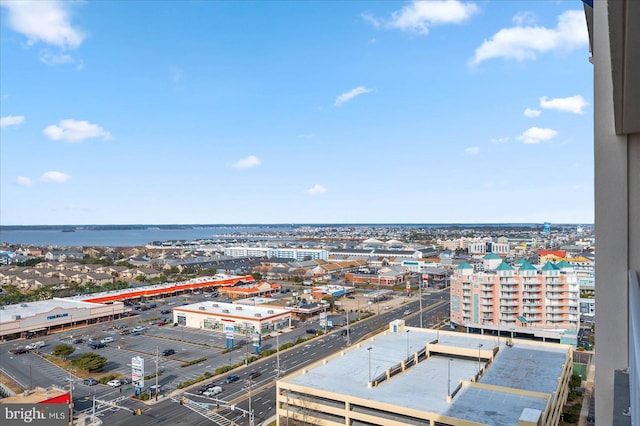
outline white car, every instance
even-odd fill
[[[132,327],[131,332],[140,332],[144,330],[144,327],[142,326],[137,326],[133,328]]]
[[[24,347],[28,350],[35,350],[40,348],[46,345],[44,341],[39,341],[27,345]]]
[[[107,385],[111,387],[116,388],[121,386],[121,384],[120,380],[115,379],[108,382]]]
[[[101,340],[101,343],[105,344],[114,342],[115,341],[113,337],[106,337]]]

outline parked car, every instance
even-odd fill
[[[258,377],[261,376],[262,373],[258,371],[251,371],[248,376],[250,380]]]
[[[19,355],[22,354],[29,352],[29,350],[24,347],[21,347],[17,348],[9,350],[9,352],[15,355]]]
[[[116,340],[112,337],[104,337],[100,342],[104,344],[111,343],[115,341]]]
[[[98,381],[94,378],[87,378],[83,380],[83,384],[89,386],[93,386],[98,384]]]
[[[306,331],[306,333],[311,334],[317,334],[318,330],[313,328],[307,328]]]
[[[137,326],[133,328],[132,327],[131,332],[140,332],[144,330],[144,327],[142,326]]]
[[[239,380],[240,378],[239,376],[234,374],[227,377],[224,382],[228,384]]]
[[[30,350],[35,350],[40,348],[46,345],[44,341],[37,341],[39,342],[34,342],[25,346],[25,349]]]
[[[211,388],[202,393],[203,396],[211,397],[216,395],[222,392],[223,391],[222,387],[218,386],[215,386]]]
[[[411,310],[405,310],[403,314],[404,315],[406,316],[407,315],[411,314]]]
[[[76,338],[71,341],[72,344],[80,344],[84,342],[85,341],[81,338]]]
[[[113,379],[107,383],[107,385],[114,388],[119,387],[122,385],[119,379]]]
[[[162,356],[168,356],[172,355],[176,353],[174,349],[166,349],[162,352]]]
[[[127,377],[122,377],[121,379],[120,377],[120,382],[122,385],[131,384],[131,379]]]
[[[171,314],[173,312],[170,310],[164,309],[166,310],[162,310],[160,313],[163,315]]]

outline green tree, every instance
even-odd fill
[[[80,369],[90,372],[98,371],[106,365],[108,361],[105,357],[94,353],[89,352],[80,355],[71,361],[72,365]]]
[[[16,304],[28,300],[26,295],[22,294],[19,290],[17,286],[13,285],[5,285],[7,286],[2,286],[3,290],[3,294],[0,298],[0,305],[7,305]]]
[[[262,274],[261,274],[258,272],[254,272],[251,274],[254,279],[254,280],[259,281],[263,279]]]
[[[25,266],[30,267],[35,266],[35,265],[44,261],[42,258],[36,257],[37,258],[32,258],[28,259],[23,262],[17,262],[16,265],[19,266]]]
[[[55,356],[61,357],[61,358],[65,359],[75,351],[74,347],[68,344],[59,344],[54,347],[52,353]]]

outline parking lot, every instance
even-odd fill
[[[148,376],[155,373],[157,358],[158,382],[163,393],[173,390],[181,383],[201,377],[205,372],[214,373],[217,367],[241,364],[250,356],[255,355],[255,348],[243,335],[237,335],[235,339],[236,350],[225,352],[225,334],[218,332],[172,325],[173,317],[165,312],[177,306],[208,300],[226,302],[230,300],[203,295],[178,296],[147,302],[147,306],[155,304],[154,308],[146,310],[132,308],[132,316],[109,322],[73,329],[43,337],[47,345],[39,349],[41,353],[50,354],[55,346],[61,343],[71,344],[75,349],[71,359],[83,353],[94,352],[107,358],[108,363],[96,377],[111,373],[124,377],[131,377],[132,357],[143,357],[145,366],[144,374]],[[41,386],[65,385],[69,373],[32,354],[23,354],[14,357],[36,358],[39,371],[47,371],[47,377],[35,381]],[[321,329],[317,317],[313,317],[293,330],[279,335],[279,345],[294,341],[300,337],[308,337],[307,328]],[[374,306],[367,304],[365,296],[343,299],[342,307],[349,310],[366,309],[373,310]],[[126,384],[115,390],[104,385],[92,386],[91,391],[101,388],[105,391],[128,395],[133,394],[134,390],[131,384]],[[15,341],[1,345],[4,353],[13,348],[25,345],[29,341]],[[276,339],[270,340],[265,336],[261,350],[276,349]],[[343,325],[346,316],[334,314],[329,316],[335,326]],[[402,304],[404,296],[381,302],[382,306]],[[112,340],[103,347],[92,349],[87,343]],[[155,355],[171,348],[175,353],[168,356]],[[162,326],[156,325],[160,318],[170,318],[169,322]],[[155,383],[155,378],[145,381],[145,390]],[[142,327],[141,332],[129,333],[135,327]],[[200,358],[204,361],[192,365],[187,364]],[[235,389],[236,384],[229,384],[225,388]],[[349,319],[354,320],[357,314],[353,312]]]

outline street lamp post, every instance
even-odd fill
[[[447,396],[450,397],[451,395],[450,387],[451,381],[450,377],[451,367],[451,362],[454,360],[450,358],[448,361],[448,391]]]
[[[368,347],[367,349],[368,353],[368,366],[369,378],[368,382],[370,386],[371,384],[372,379],[371,374],[371,350],[373,349],[372,347]]]
[[[423,328],[423,316],[422,297],[422,293],[421,293],[423,282],[422,284],[422,280],[420,277],[419,288],[419,300],[420,320],[420,328]]]
[[[409,341],[409,334],[410,330],[406,330],[406,336],[407,354],[407,360],[409,357],[410,352]]]

